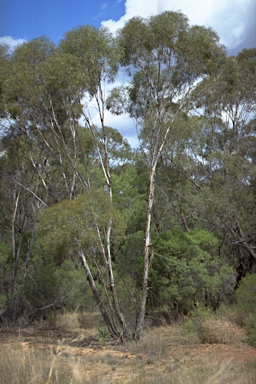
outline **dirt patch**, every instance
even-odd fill
[[[182,361],[186,360],[190,364],[202,364],[206,363],[210,361],[215,361],[220,363],[229,361],[230,360],[237,362],[243,363],[248,362],[256,362],[256,349],[247,345],[243,345],[239,346],[222,344],[205,344],[201,345],[181,346],[173,347],[171,351],[173,355],[174,355]]]

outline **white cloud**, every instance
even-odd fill
[[[2,36],[4,37],[0,37],[0,44],[7,44],[5,45],[9,46],[10,51],[13,51],[17,46],[22,44],[26,42],[26,40],[19,38],[20,39],[15,39],[10,36]]]
[[[108,110],[104,110],[104,124],[119,131],[124,138],[128,141],[132,148],[138,147],[139,143],[137,136],[136,127],[134,120],[126,113],[119,115],[114,115]],[[88,94],[85,94],[82,103],[85,107],[85,111],[91,122],[100,128],[101,124],[100,117],[98,112],[98,108],[97,104],[94,99],[92,100]],[[107,97],[112,90],[113,86],[117,87],[122,85],[125,80],[125,76],[120,73],[114,85],[112,84],[105,84],[105,97]],[[85,125],[83,116],[80,121],[81,126]]]
[[[104,125],[117,129],[125,139],[127,139],[132,148],[138,147],[138,141],[135,123],[131,117],[126,113],[117,116],[112,114],[107,109],[104,114]],[[90,114],[92,122],[97,126],[101,126],[100,118],[97,111],[97,107],[94,106],[93,102],[89,103],[89,107],[88,111]]]
[[[247,28],[255,21],[256,4],[254,0],[171,0],[126,0],[125,5],[125,15],[121,17],[118,21],[108,20],[101,23],[114,32],[123,26],[126,21],[135,16],[148,17],[166,11],[182,11],[188,18],[191,24],[196,24],[211,27],[217,32],[220,37],[223,44],[227,46],[229,50],[233,49],[243,43],[246,45]]]
[[[125,15],[123,16],[117,21],[112,20],[112,19],[105,21],[102,22],[102,25],[109,28],[112,32],[115,32],[120,28],[131,18],[135,16],[149,17],[150,16],[159,13],[158,4],[158,0],[147,0],[145,3],[144,0],[126,0],[125,5]]]
[[[181,0],[159,0],[159,12],[163,12],[167,10],[176,11],[180,10],[188,17],[192,24],[202,24],[202,19],[206,23],[211,17],[214,11],[214,7],[217,3],[221,3],[222,0],[195,0],[191,1]]]
[[[117,129],[126,140],[128,141],[132,148],[134,148],[138,147],[139,142],[138,141],[137,135],[136,128],[134,121],[130,118],[128,114],[124,114],[120,116],[116,116],[112,115],[109,111],[106,111],[105,116],[105,124],[110,127]]]
[[[191,25],[201,25],[213,28],[220,37],[221,43],[225,45],[232,54],[236,54],[244,48],[249,48],[256,47],[256,25],[255,21],[256,11],[256,0],[146,0],[126,0],[125,5],[125,13],[118,21],[110,20],[103,21],[102,25],[108,27],[112,32],[116,32],[120,28],[131,18],[135,16],[140,16],[144,18],[166,11],[180,11],[187,16]],[[139,144],[136,138],[136,131],[132,120],[127,116],[113,116],[107,111],[106,118],[106,124],[118,129],[123,136],[135,147]]]

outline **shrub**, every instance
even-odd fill
[[[218,241],[212,233],[201,230],[194,230],[189,233],[185,233],[178,229],[175,229],[155,235],[152,242],[153,244],[154,255],[153,266],[150,271],[149,280],[149,285],[151,289],[149,293],[149,303],[153,306],[167,305],[179,314],[187,314],[193,307],[195,302],[213,308],[215,311],[221,303],[226,301],[233,292],[235,281],[235,271],[220,258],[217,254],[217,249]]]
[[[209,309],[203,306],[199,305],[191,311],[189,312],[188,316],[185,317],[185,320],[183,324],[183,330],[185,331],[186,335],[190,337],[194,334],[195,335],[200,339],[200,331],[202,323],[204,320],[210,318],[212,315],[212,311]]]
[[[244,334],[243,329],[234,324],[229,321],[222,319],[213,318],[209,318],[204,320],[201,325],[200,330],[200,338],[203,343],[212,343],[235,344],[246,340],[245,332]]]
[[[256,273],[253,274],[247,275],[241,280],[241,281],[238,288],[235,293],[235,295],[237,302],[237,308],[242,312],[247,314],[254,313],[256,314]]]
[[[237,301],[236,308],[239,313],[241,313],[243,320],[243,324],[248,335],[248,340],[251,345],[256,346],[256,273],[245,276],[243,279],[242,279],[237,290],[236,289],[235,296]]]
[[[245,321],[245,329],[247,333],[249,342],[252,346],[256,347],[256,313],[251,313],[247,318]]]

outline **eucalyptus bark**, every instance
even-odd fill
[[[141,298],[140,309],[135,332],[134,337],[137,341],[140,338],[144,325],[146,309],[146,305],[148,288],[148,280],[150,260],[151,240],[151,222],[153,203],[154,205],[155,184],[156,162],[152,168],[150,175],[149,186],[148,205],[147,209],[146,226],[145,234],[144,257],[144,261],[143,278]]]

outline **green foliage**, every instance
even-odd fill
[[[200,248],[205,251],[209,251],[213,250],[217,247],[218,243],[218,240],[212,233],[205,230],[194,230],[187,233],[186,234],[187,237],[190,238],[193,243]]]
[[[150,272],[150,282],[151,290],[150,297],[153,304],[167,304],[178,312],[185,313],[194,306],[195,302],[208,305],[214,308],[218,306],[221,300],[225,300],[232,292],[235,282],[235,274],[233,269],[224,263],[216,255],[217,240],[211,233],[202,230],[185,233],[179,230],[173,230],[156,235],[153,240],[154,259],[152,268]]]
[[[15,49],[10,62],[10,67],[8,75],[3,85],[3,98],[6,104],[5,105],[9,110],[13,118],[20,116],[26,112],[28,107],[33,108],[38,107],[39,101],[42,102],[42,95],[43,83],[40,68],[53,54],[55,48],[53,43],[47,37],[42,37],[23,44]]]
[[[8,306],[10,297],[11,275],[12,277],[11,264],[11,251],[10,247],[6,244],[2,242],[0,242],[0,309],[6,309]]]
[[[150,125],[151,130],[157,134],[157,132],[168,118],[168,112],[172,115],[175,104],[173,100],[183,93],[185,86],[190,86],[198,78],[216,71],[225,56],[224,48],[220,45],[218,36],[210,29],[196,26],[190,28],[186,16],[178,12],[165,12],[147,19],[136,17],[128,21],[119,33],[118,40],[123,53],[121,63],[128,68],[129,72],[133,77],[131,85],[127,90],[130,102],[126,103],[125,110],[137,119],[141,118],[141,124],[145,130],[144,124],[146,120],[156,122],[158,126]],[[126,99],[123,87],[119,93],[116,88],[110,98],[108,107],[113,109],[114,113],[120,113],[120,109]],[[159,118],[159,114],[165,116],[163,120]]]
[[[55,261],[42,256],[33,258],[30,264],[29,271],[30,278],[27,282],[25,291],[26,299],[30,307],[27,311],[29,315],[31,314],[33,319],[34,315],[41,314],[53,309],[59,308],[71,310],[78,307],[83,308],[87,308],[91,303],[91,293],[82,267],[71,260],[66,260],[61,263],[61,265],[56,265]]]
[[[113,234],[117,239],[122,236],[123,228],[122,220],[118,212],[109,201],[109,196],[105,191],[95,190],[89,190],[71,201],[64,201],[45,210],[42,215],[40,221],[40,237],[46,250],[49,252],[57,253],[61,252],[65,254],[71,251],[79,245],[86,248],[89,253],[91,249],[93,253],[96,248],[100,249],[98,234],[101,233],[104,237],[104,232],[110,219],[113,220],[114,226]]]
[[[87,81],[86,75],[83,73],[81,64],[76,56],[66,53],[55,52],[48,60],[39,66],[37,70],[37,76],[41,74],[41,92],[45,98],[45,107],[50,107],[51,103],[54,107],[55,113],[59,112],[61,108],[65,110],[66,115],[70,115],[74,118],[80,118],[82,111],[80,101],[83,96],[83,92]]]
[[[235,297],[237,301],[237,308],[242,312],[248,315],[252,313],[256,314],[256,273],[252,274],[247,275],[240,281],[239,286],[235,292]]]
[[[104,127],[104,133],[102,129],[97,129],[97,133],[99,137],[100,143],[99,147],[103,150],[104,135],[106,137],[108,146],[108,152],[110,160],[113,165],[113,169],[120,161],[121,164],[126,161],[131,160],[132,154],[131,148],[127,140],[123,138],[123,137],[118,130],[110,127]]]
[[[213,313],[210,309],[205,307],[198,303],[196,303],[195,307],[191,310],[189,312],[185,317],[184,320],[182,327],[188,337],[190,337],[195,334],[198,339],[202,323],[205,319],[208,319],[212,317]]]
[[[43,62],[52,55],[55,49],[55,45],[47,36],[42,36],[38,38],[20,45],[16,48],[14,52],[13,57],[15,63],[24,63],[28,64],[31,68],[39,63]]]
[[[0,268],[1,272],[3,270],[8,259],[10,257],[11,251],[10,247],[6,244],[2,242],[0,242]]]
[[[99,333],[100,334],[96,336],[96,338],[100,343],[102,347],[105,347],[106,342],[111,336],[109,332],[104,328],[103,327],[98,329]]]
[[[143,268],[143,259],[144,239],[144,235],[143,231],[139,231],[127,236],[121,250],[121,255],[118,267],[120,269],[120,273],[125,275],[127,274],[131,276],[139,287],[141,283],[141,279]]]
[[[248,336],[248,340],[251,345],[255,347],[256,347],[256,315],[255,310],[254,312],[249,314],[247,318],[245,320],[244,326]]]
[[[126,274],[122,267],[125,263],[119,264],[115,266],[115,284],[117,293],[119,300],[121,311],[125,318],[127,324],[130,329],[134,329],[136,324],[137,318],[137,312],[140,301],[141,294],[140,289],[138,276],[133,275],[131,270],[134,265],[127,260],[127,263],[130,267],[130,271]],[[141,268],[138,272],[138,275],[140,271],[140,279],[142,274]]]
[[[101,80],[104,80],[110,83],[115,78],[117,70],[119,54],[116,48],[116,45],[109,31],[105,28],[98,29],[92,26],[87,25],[85,26],[79,27],[67,32],[65,36],[61,41],[59,47],[60,51],[66,53],[70,53],[78,58],[83,68],[83,72],[85,73],[88,80],[86,86],[86,90],[93,96],[96,92]]]
[[[113,186],[114,200],[120,211],[121,211],[127,227],[126,234],[129,235],[144,229],[145,222],[146,202],[145,193],[147,186],[147,181],[145,175],[145,165],[143,170],[143,164],[132,165],[134,164],[126,164],[115,169],[115,173],[113,173]]]

